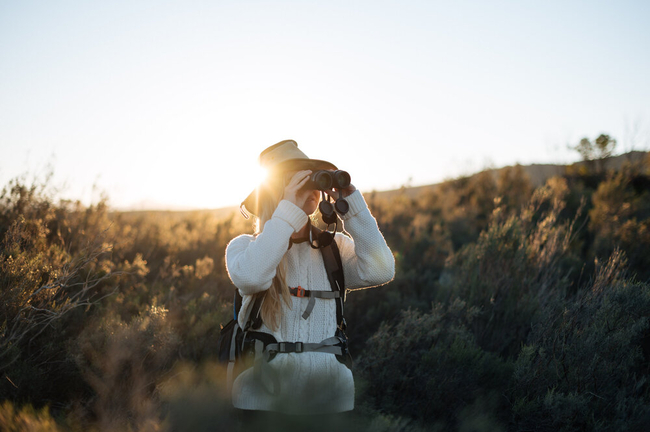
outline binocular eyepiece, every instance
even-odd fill
[[[351,182],[351,178],[348,172],[341,170],[332,171],[326,170],[319,170],[312,173],[308,182],[307,186],[313,189],[324,191],[328,191],[334,188],[339,189],[347,188]]]

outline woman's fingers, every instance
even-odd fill
[[[298,201],[297,196],[299,190],[306,184],[309,179],[311,174],[311,170],[303,170],[295,173],[292,177],[288,184],[285,188],[283,196],[284,198],[297,205],[298,205]]]
[[[310,177],[311,171],[305,170],[306,171],[301,171],[295,174],[291,181],[287,187],[289,189],[293,191],[297,191],[301,188],[306,184]]]
[[[299,189],[307,183],[310,178],[310,175],[308,174],[298,183],[297,188]]]
[[[331,189],[333,190],[326,192],[336,199],[342,197],[344,198],[352,194],[356,189],[351,183],[347,188],[343,189]]]
[[[304,184],[309,177],[310,174],[312,173],[311,170],[303,170],[295,173],[290,181],[288,186],[295,186],[299,184]]]
[[[332,189],[327,191],[327,194],[331,196],[335,199],[338,199],[340,196],[340,192],[336,189]]]

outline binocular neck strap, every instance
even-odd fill
[[[326,247],[330,245],[334,241],[334,237],[336,232],[338,228],[338,217],[335,224],[334,231],[331,232],[326,230],[322,231],[311,224],[311,219],[308,223],[310,224],[309,236],[309,240],[310,246],[314,249],[321,249]],[[314,232],[318,233],[317,234],[316,245],[314,245]]]

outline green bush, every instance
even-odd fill
[[[436,304],[428,314],[412,310],[404,311],[400,319],[392,325],[384,324],[367,343],[364,352],[359,357],[355,368],[358,375],[365,383],[363,393],[357,399],[363,404],[369,404],[371,408],[384,413],[409,417],[425,424],[436,422],[442,427],[456,427],[462,422],[465,411],[480,401],[495,399],[495,395],[504,390],[511,371],[511,365],[494,354],[483,351],[476,343],[474,336],[468,328],[479,312],[476,308],[469,307],[460,299],[447,306]],[[497,416],[497,409],[504,401],[498,401],[494,412],[487,413],[488,417]],[[494,424],[498,424],[498,419],[494,417]]]
[[[88,324],[75,342],[71,350],[85,380],[93,389],[93,396],[87,403],[87,412],[96,418],[100,430],[140,430],[158,422],[158,404],[156,398],[156,389],[159,382],[171,368],[176,357],[176,350],[181,341],[168,322],[166,309],[154,305],[126,324],[117,317],[103,317]]]
[[[624,258],[617,250],[606,263],[598,267],[596,276],[586,289],[581,291],[573,303],[548,305],[545,316],[536,326],[527,344],[523,348],[516,362],[511,392],[513,420],[516,429],[540,431],[645,431],[650,421],[650,285],[624,279]]]
[[[72,221],[80,218],[65,201],[56,206],[44,187],[30,186],[14,181],[0,195],[0,349],[0,374],[7,379],[0,380],[0,394],[20,403],[31,403],[39,405],[53,401],[53,408],[64,406],[67,400],[83,389],[83,383],[65,348],[67,342],[75,337],[82,330],[84,310],[96,302],[102,291],[111,289],[113,275],[105,268],[110,247],[106,245],[99,229],[79,230],[78,238],[72,239],[69,231],[61,232],[61,226],[78,227]],[[84,210],[83,221],[103,211],[100,206]]]
[[[593,207],[589,213],[590,218],[589,227],[595,236],[592,256],[607,256],[618,248],[622,249],[628,257],[630,269],[642,280],[650,280],[650,254],[646,251],[650,242],[650,177],[635,173],[631,168],[615,173],[611,173],[608,179],[600,184],[593,196]]]
[[[571,243],[574,232],[573,222],[562,222],[558,216],[564,207],[563,199],[567,191],[566,183],[556,177],[536,191],[527,206],[518,214],[506,215],[500,206],[495,209],[489,225],[481,234],[476,243],[467,245],[449,258],[445,272],[441,278],[439,298],[446,301],[451,298],[461,298],[470,306],[477,307],[482,313],[473,321],[472,329],[480,346],[487,350],[508,357],[516,356],[522,343],[526,340],[531,324],[536,318],[537,312],[547,303],[565,295],[570,282],[568,276],[579,261],[571,254]]]

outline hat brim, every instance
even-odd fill
[[[269,173],[270,176],[276,176],[283,172],[295,170],[337,170],[336,165],[326,161],[314,159],[289,159],[275,166]],[[260,197],[269,192],[268,189],[260,185],[250,193],[246,199],[242,202],[240,207],[245,206],[246,211],[254,215],[259,215],[259,210],[258,205]]]
[[[337,167],[333,164],[329,162],[321,160],[313,159],[290,159],[280,163],[274,167],[269,171],[276,173],[285,171],[306,169],[315,170],[313,169],[324,170],[337,170]]]

